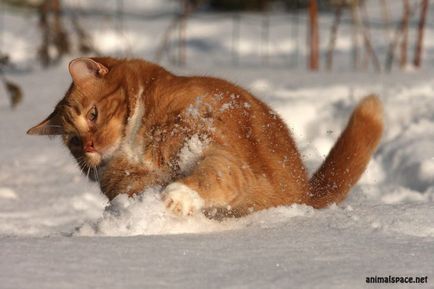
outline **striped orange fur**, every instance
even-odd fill
[[[298,203],[320,208],[342,201],[364,171],[382,135],[383,126],[381,101],[374,95],[364,98],[355,109],[346,127],[323,164],[310,180],[299,153],[287,127],[278,115],[269,107],[242,88],[222,79],[207,77],[186,77],[174,75],[158,65],[141,60],[127,60],[108,58],[80,58],[71,62],[69,68],[73,82],[67,93],[47,119],[29,130],[28,134],[60,135],[84,172],[92,171],[90,178],[99,182],[102,191],[110,200],[122,193],[132,195],[143,192],[147,187],[159,185],[163,187],[162,198],[168,209],[176,214],[188,215],[203,211],[208,217],[241,216],[251,212],[276,206]]]

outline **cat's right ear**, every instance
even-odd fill
[[[69,65],[69,71],[74,83],[79,86],[84,84],[84,83],[93,81],[104,76],[109,72],[108,68],[103,65],[102,64],[91,59],[82,57],[83,58],[78,58],[71,61]]]
[[[50,114],[47,118],[37,125],[31,128],[27,131],[27,134],[32,135],[46,135],[50,136],[57,135],[62,135],[64,132],[63,127],[60,121],[57,110],[56,110]]]

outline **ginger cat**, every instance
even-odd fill
[[[177,76],[155,64],[141,60],[128,60],[109,58],[78,58],[69,63],[69,70],[73,81],[65,96],[46,119],[29,130],[27,134],[60,135],[83,171],[93,180],[99,182],[102,191],[110,200],[122,193],[131,195],[143,192],[147,187],[159,185],[163,187],[162,198],[168,209],[177,215],[189,215],[202,212],[211,217],[242,216],[254,211],[281,205],[304,204],[319,208],[342,201],[350,189],[360,178],[381,138],[383,127],[382,105],[378,98],[372,95],[363,99],[355,109],[347,125],[323,164],[310,180],[289,130],[277,114],[265,104],[240,87],[220,79],[208,77],[189,77]]]

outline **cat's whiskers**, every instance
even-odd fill
[[[87,166],[86,162],[83,157],[78,157],[77,160],[78,166],[79,164],[80,169],[82,169],[82,170],[86,168]]]
[[[91,167],[89,165],[87,168],[87,172],[86,177],[89,178],[89,175]]]
[[[86,171],[86,175],[88,179],[89,177],[89,176],[92,172],[93,174],[94,180],[98,182],[99,184],[99,180],[98,169],[96,166],[90,165],[87,163],[84,157],[81,156],[76,158],[78,164],[80,168],[83,172]]]
[[[93,170],[94,176],[96,181],[99,183],[98,171],[96,167],[94,167]]]

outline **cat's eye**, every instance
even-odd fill
[[[88,120],[92,122],[95,122],[98,116],[98,112],[96,106],[93,106],[89,111],[87,115]]]
[[[78,136],[74,136],[70,138],[69,143],[70,145],[75,146],[81,146],[81,141],[79,137]]]

